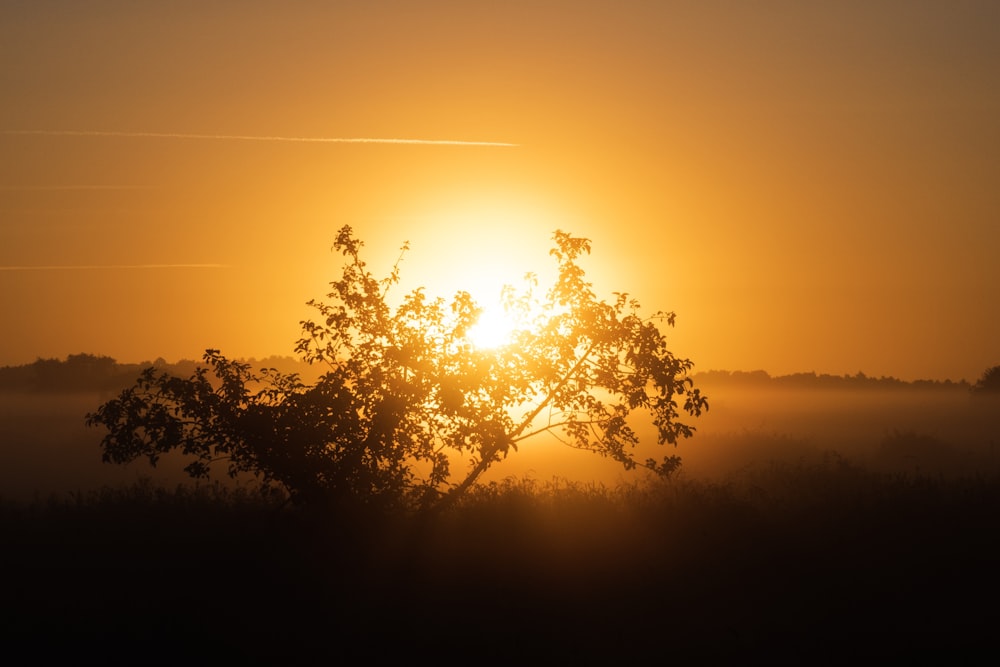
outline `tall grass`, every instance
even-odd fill
[[[161,488],[146,482],[50,500],[3,504],[0,548],[7,574],[5,637],[109,664],[133,661],[187,664],[193,654],[210,661],[295,664],[383,659],[407,650],[451,663],[549,659],[576,662],[670,658],[706,662],[752,657],[776,663],[844,659],[863,649],[870,656],[928,655],[953,659],[984,647],[993,622],[978,612],[977,601],[1000,593],[994,523],[1000,509],[1000,478],[984,475],[955,478],[876,472],[832,454],[819,462],[773,462],[714,482],[681,475],[665,482],[617,485],[508,478],[475,488],[461,503],[440,516],[353,524],[286,505],[280,496],[219,486]]]

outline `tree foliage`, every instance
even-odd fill
[[[972,389],[974,393],[985,394],[1000,394],[1000,365],[987,368],[978,381],[973,385]]]
[[[304,322],[296,350],[307,362],[324,365],[325,371],[313,384],[273,369],[254,370],[211,349],[203,356],[206,364],[185,380],[150,367],[134,385],[87,416],[88,423],[108,428],[102,443],[104,461],[123,463],[146,457],[153,465],[166,452],[179,451],[190,460],[186,471],[203,478],[217,465],[225,465],[229,474],[252,473],[268,484],[279,484],[298,502],[375,507],[386,510],[443,507],[466,491],[487,469],[529,439],[548,432],[569,445],[615,460],[626,469],[642,468],[667,477],[681,464],[672,452],[658,459],[637,457],[638,438],[630,415],[645,411],[656,429],[658,444],[675,446],[695,430],[681,420],[682,412],[697,417],[709,404],[688,376],[692,362],[672,355],[658,323],[674,326],[673,312],[640,317],[638,302],[619,292],[611,303],[598,299],[577,260],[592,249],[589,241],[557,230],[551,254],[558,266],[554,283],[543,293],[531,273],[520,288],[504,287],[503,306],[517,324],[507,343],[487,350],[474,347],[467,336],[482,311],[467,292],[458,291],[450,301],[428,297],[422,288],[406,293],[394,308],[389,293],[399,282],[399,261],[385,279],[375,279],[360,256],[363,244],[347,226],[340,230],[333,248],[343,256],[342,273],[325,299],[310,301],[319,317]]]

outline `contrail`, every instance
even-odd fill
[[[385,138],[301,137],[207,134],[140,132],[64,130],[0,130],[0,134],[11,135],[77,136],[104,137],[149,138],[160,138],[238,141],[350,144],[387,144],[406,145],[492,147],[516,147],[520,144],[501,142],[446,140]]]
[[[221,269],[230,268],[230,265],[218,264],[136,264],[134,265],[53,265],[31,266],[0,266],[0,271],[51,271],[100,270],[121,270],[176,269]]]
[[[0,186],[0,191],[82,191],[125,190],[152,189],[155,186],[140,185],[25,185],[21,186]]]

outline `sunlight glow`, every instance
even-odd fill
[[[489,349],[499,347],[509,342],[516,327],[516,321],[505,312],[500,305],[484,309],[477,322],[467,333],[467,337],[474,347],[481,349]]]

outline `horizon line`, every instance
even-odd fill
[[[162,138],[227,141],[247,141],[303,143],[370,144],[465,146],[476,147],[519,147],[520,144],[505,142],[438,139],[382,138],[362,137],[303,137],[293,136],[209,134],[83,130],[5,129],[0,131],[4,135],[74,136],[144,138]]]
[[[906,379],[896,375],[883,376],[865,375],[865,379],[876,382],[888,380],[910,385],[929,382],[941,384],[968,385],[975,384],[975,380],[971,381],[963,377],[956,380],[949,377],[939,379],[928,376],[914,376],[914,379]],[[837,379],[856,379],[857,375],[829,373],[819,373],[815,371],[798,371],[776,375],[771,375],[769,371],[762,369],[752,371],[717,369],[701,372],[704,373],[720,372],[731,373],[754,373],[760,371],[768,374],[768,380],[779,380],[796,376],[815,374],[815,379],[821,379],[825,376]],[[278,358],[293,362],[297,364],[308,365],[306,361],[292,354],[273,352],[269,354],[262,353],[236,356],[231,358],[240,361],[262,361],[274,358]],[[181,356],[172,361],[166,359],[161,355],[157,355],[169,365],[174,365],[187,362],[199,363],[200,357],[193,357]],[[149,362],[149,358],[138,361],[125,361],[112,357],[118,365],[131,365]],[[66,356],[87,355],[99,357],[103,356],[110,357],[108,354],[92,352],[80,352],[78,353],[67,353]],[[24,362],[16,365],[29,365],[35,362]],[[50,357],[61,361],[62,357]],[[36,360],[44,358],[36,355]],[[692,376],[696,376],[700,373],[696,372]],[[0,362],[0,367],[6,365]],[[7,363],[8,368],[13,364]]]

